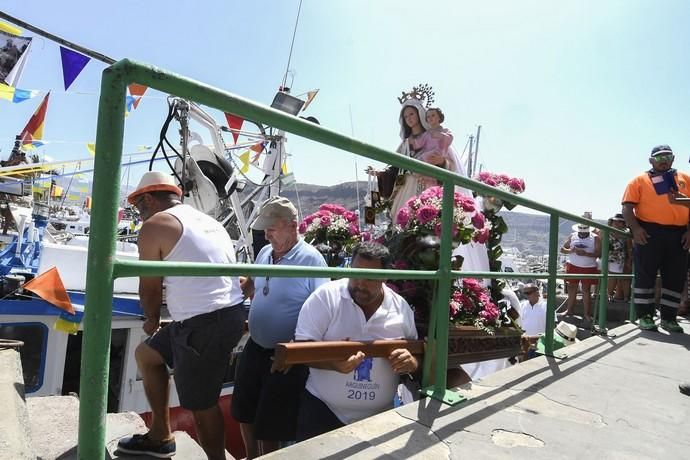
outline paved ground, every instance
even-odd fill
[[[494,459],[501,458],[550,459],[690,459],[690,397],[678,393],[677,384],[682,381],[690,381],[690,324],[686,319],[682,324],[686,333],[670,335],[664,332],[643,332],[628,323],[609,332],[616,337],[591,337],[569,347],[567,359],[540,357],[489,376],[461,392],[472,399],[455,407],[449,407],[428,399],[369,419],[283,450],[265,458],[295,459],[390,458],[451,458]]]

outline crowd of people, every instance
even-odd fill
[[[143,328],[150,337],[136,349],[136,358],[153,415],[148,433],[120,439],[118,447],[121,452],[169,458],[177,451],[169,422],[169,368],[175,369],[175,383],[181,406],[192,411],[200,444],[210,459],[225,459],[223,418],[218,401],[231,352],[241,338],[245,324],[244,299],[251,299],[248,322],[250,336],[238,361],[231,413],[240,425],[248,459],[266,454],[291,441],[304,440],[391,408],[401,375],[418,371],[420,358],[401,347],[383,358],[372,358],[360,351],[341,361],[309,363],[278,370],[273,359],[276,344],[293,341],[417,339],[413,312],[406,300],[385,285],[382,279],[347,279],[219,276],[211,277],[148,277],[140,278],[140,300],[146,319]],[[671,332],[683,332],[676,319],[686,276],[690,234],[687,226],[690,215],[690,199],[685,195],[690,176],[672,170],[673,154],[668,146],[659,146],[650,155],[651,170],[631,181],[624,194],[623,212],[612,217],[608,224],[621,229],[628,225],[633,240],[611,235],[608,264],[611,273],[627,273],[635,262],[635,287],[633,295],[641,329],[654,330],[654,291],[658,271],[661,275],[660,327]],[[233,243],[220,223],[180,201],[182,193],[170,176],[149,171],[128,198],[143,220],[138,242],[141,260],[236,264]],[[252,228],[264,231],[268,243],[256,256],[257,264],[311,267],[327,267],[322,255],[298,236],[298,212],[287,198],[273,197],[262,204]],[[444,114],[436,109],[421,117],[422,108],[408,101],[401,112],[404,140],[401,147],[408,156],[411,148],[422,160],[457,169],[455,156],[424,150],[427,142],[447,150],[453,137],[439,126]],[[597,272],[597,258],[601,256],[601,236],[587,225],[577,225],[560,250],[569,255],[567,273],[588,274]],[[537,343],[551,323],[546,316],[546,305],[536,284],[526,284],[521,291],[525,298],[518,306],[519,322],[529,340]],[[354,247],[351,267],[375,269],[389,268],[390,251],[380,243],[366,242]],[[566,314],[572,313],[578,284],[582,284],[585,319],[591,316],[591,287],[596,285],[595,279],[570,279]],[[427,185],[430,178],[407,173],[394,191],[393,200]],[[627,300],[631,289],[625,280],[612,279],[607,290],[614,299]],[[677,186],[665,195],[655,192],[655,177],[671,171]],[[477,247],[467,256],[473,269],[488,271],[485,248]],[[575,341],[576,329],[563,321],[555,327],[562,346]],[[161,328],[161,307],[164,287],[172,323]],[[431,128],[420,131],[424,119],[431,119]],[[422,135],[434,129],[437,136],[424,140]]]
[[[309,363],[278,370],[273,361],[275,344],[292,341],[417,339],[413,311],[404,299],[385,285],[384,280],[264,277],[177,277],[140,277],[140,299],[146,319],[143,328],[150,337],[136,349],[136,358],[153,416],[148,433],[122,438],[117,445],[119,452],[168,458],[177,452],[169,417],[169,368],[174,369],[174,379],[181,406],[192,411],[200,444],[209,459],[224,459],[224,422],[218,401],[231,354],[242,334],[245,321],[243,299],[252,299],[248,323],[250,337],[241,354],[237,368],[231,412],[240,425],[248,459],[274,451],[287,442],[306,439],[393,407],[399,376],[417,371],[420,361],[405,348],[393,350],[387,358],[373,358],[358,352],[343,361]],[[180,201],[181,192],[171,177],[158,172],[148,172],[128,199],[144,219],[138,241],[141,260],[235,264],[234,245],[220,223]],[[264,231],[268,243],[256,257],[257,264],[314,267],[327,267],[322,254],[298,236],[298,212],[288,199],[276,196],[263,203],[252,228]],[[364,242],[353,249],[352,268],[389,268],[389,249],[376,242]],[[164,286],[171,323],[161,328],[161,308]]]

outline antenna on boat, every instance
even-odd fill
[[[289,71],[290,63],[294,45],[295,38],[299,20],[301,9],[302,4],[302,0],[300,0],[297,14],[293,31],[292,39],[290,48],[289,53],[286,69],[283,80],[281,87],[286,87],[287,78]]]
[[[358,173],[357,156],[353,154],[354,158],[355,174],[355,186],[357,203],[357,207],[358,221],[357,219],[358,226],[361,230],[361,223],[362,215],[360,207],[361,205],[359,187]],[[349,113],[351,129],[351,135],[354,139],[354,128],[352,115],[351,104],[347,107],[349,108]]]
[[[479,145],[481,126],[482,125],[478,125],[477,130],[475,147],[474,152],[474,161],[472,170],[476,173],[478,172],[477,169],[477,164]]]
[[[473,177],[473,167],[474,163],[473,158],[473,154],[474,136],[470,134],[469,139],[469,150],[467,164],[467,174],[469,178]]]

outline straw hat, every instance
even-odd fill
[[[560,349],[578,342],[577,335],[577,328],[575,325],[562,321],[560,321],[554,330],[553,343],[553,350]],[[545,349],[544,334],[538,340],[536,348],[538,353],[544,354]]]
[[[135,191],[132,192],[128,197],[128,202],[133,205],[139,195],[159,191],[166,191],[177,194],[178,198],[182,196],[182,190],[176,185],[172,176],[156,171],[149,171],[143,175]]]

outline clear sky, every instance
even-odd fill
[[[293,95],[320,88],[319,94],[307,112],[328,127],[385,148],[395,149],[399,141],[397,95],[422,81],[433,86],[459,150],[481,123],[480,162],[486,170],[524,177],[528,188],[524,196],[572,212],[593,211],[595,219],[603,219],[620,210],[620,198],[628,180],[648,168],[648,153],[655,144],[669,143],[676,153],[676,168],[687,170],[690,147],[690,84],[690,4],[682,0],[463,1],[343,0],[304,0],[291,65],[294,74]],[[0,10],[117,59],[128,57],[166,68],[263,103],[270,103],[285,71],[298,0],[120,1],[113,2],[4,0]],[[43,153],[60,160],[88,156],[84,143],[95,140],[97,100],[103,63],[91,61],[66,94],[63,89],[58,45],[36,37],[20,88],[53,91],[43,138],[56,141],[43,147]],[[299,182],[327,185],[355,180],[354,156],[290,136],[290,167]],[[126,148],[134,152],[138,145],[154,145],[167,110],[162,93],[150,92],[126,123]],[[0,100],[0,155],[7,157],[15,134],[21,130],[41,98],[17,104]],[[362,157],[357,164],[360,171],[370,162]],[[212,112],[219,122],[224,121],[220,112]]]

